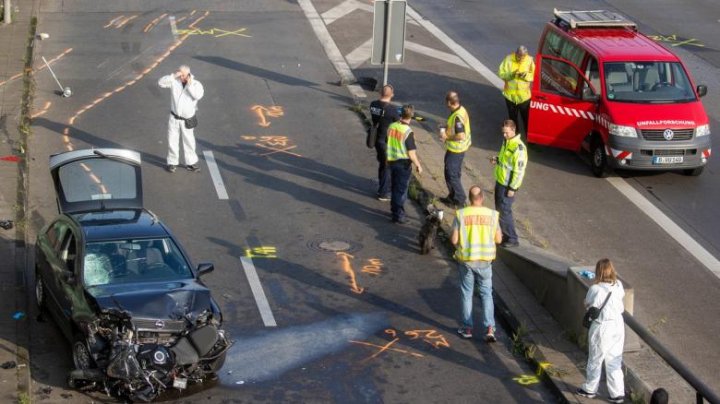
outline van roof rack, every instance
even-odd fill
[[[616,13],[605,10],[572,11],[562,11],[554,8],[554,14],[556,18],[555,24],[566,29],[587,28],[603,28],[612,27],[637,29],[637,25],[633,22]]]

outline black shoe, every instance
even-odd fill
[[[170,164],[166,166],[166,170],[171,173],[174,173],[176,171],[177,167],[178,166]]]
[[[517,247],[519,246],[519,242],[515,241],[516,242],[505,241],[501,243],[500,246],[504,248],[512,248]]]
[[[405,217],[401,217],[403,218],[393,219],[392,218],[392,222],[396,224],[407,224],[409,221],[410,220]]]
[[[591,393],[586,391],[581,388],[579,388],[576,390],[576,394],[587,398],[591,398],[591,399],[596,397],[596,395],[595,393]]]
[[[625,399],[625,397],[623,396],[619,396],[617,397],[609,397],[608,400],[609,402],[614,403],[624,403]]]
[[[194,172],[198,172],[200,171],[200,167],[196,164],[192,164],[194,165],[187,165],[186,168],[189,171]]]

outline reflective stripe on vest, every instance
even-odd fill
[[[445,143],[446,150],[456,153],[462,153],[469,149],[471,142],[471,130],[469,117],[465,108],[461,106],[450,115],[447,121],[447,133],[449,138],[455,135],[455,118],[459,117],[465,128],[465,138],[459,141],[451,140],[446,140]]]
[[[387,149],[386,153],[387,157],[387,161],[394,161],[402,159],[408,159],[409,155],[405,145],[405,142],[411,132],[410,126],[398,121],[391,124],[388,129],[387,134]]]
[[[495,235],[498,224],[498,213],[490,208],[482,207],[471,207],[462,208],[456,212],[456,219],[459,224],[459,241],[455,255],[455,258],[460,261],[491,261],[495,259],[496,255]]]

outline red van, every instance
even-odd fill
[[[604,11],[554,11],[555,19],[546,25],[539,44],[532,93],[527,141],[533,143],[589,153],[593,173],[600,178],[607,175],[609,168],[640,170],[681,170],[688,175],[700,175],[711,154],[709,121],[700,99],[708,91],[704,84],[696,87],[681,60],[669,50],[637,31],[637,25],[615,13]]]

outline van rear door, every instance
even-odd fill
[[[538,54],[536,62],[536,75],[533,86],[529,117],[528,142],[571,150],[579,151],[583,140],[592,130],[597,109],[597,89],[592,86],[589,81],[574,64],[564,59],[548,55]]]

